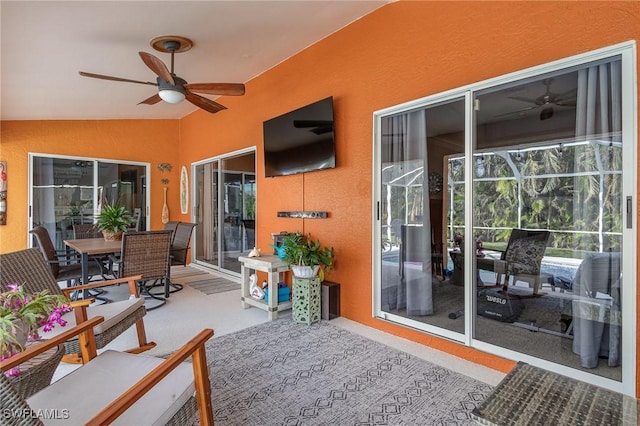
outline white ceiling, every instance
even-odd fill
[[[149,52],[160,58],[170,69],[170,54],[155,51],[149,44],[150,39],[163,35],[178,35],[192,39],[194,45],[192,50],[175,55],[175,73],[191,83],[225,82],[245,83],[312,44],[389,2],[389,0],[315,1],[98,1],[2,1],[0,5],[0,120],[58,119],[104,119],[181,118],[196,110],[195,106],[187,102],[176,105],[161,102],[155,105],[136,105],[156,92],[156,87],[82,77],[77,72],[81,71],[155,83],[155,75],[138,56],[139,51]]]

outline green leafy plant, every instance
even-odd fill
[[[131,225],[135,223],[135,219],[130,214],[126,208],[120,205],[116,204],[112,206],[108,204],[104,204],[101,212],[97,217],[97,221],[96,226],[99,231],[108,231],[116,233],[119,232],[125,232]]]
[[[322,246],[319,240],[313,240],[310,235],[304,235],[300,233],[293,233],[286,236],[283,240],[282,245],[284,253],[283,260],[292,265],[304,265],[312,267],[318,265],[324,268],[324,272],[330,272],[334,264],[334,249]]]

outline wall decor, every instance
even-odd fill
[[[6,161],[0,161],[0,225],[6,225],[7,205],[7,169],[7,165]]]
[[[186,166],[182,166],[181,172],[180,183],[180,198],[181,214],[188,214],[188,174]]]
[[[164,192],[163,199],[163,203],[161,216],[161,220],[163,224],[164,224],[168,223],[170,219],[169,215],[169,211],[167,203],[167,187],[162,188]]]

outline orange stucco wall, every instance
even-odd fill
[[[143,122],[35,123],[37,129],[32,132],[30,123],[3,123],[1,158],[9,160],[9,218],[13,230],[0,229],[0,240],[5,244],[7,235],[20,240],[7,242],[9,248],[21,248],[26,230],[24,203],[26,196],[26,176],[11,176],[11,171],[26,163],[26,151],[78,153],[76,146],[79,140],[114,141],[95,128],[103,126],[138,145],[128,144],[117,158],[174,163],[174,174],[183,165],[246,147],[257,146],[258,203],[257,208],[257,245],[264,251],[269,251],[270,233],[283,230],[307,232],[336,249],[337,263],[329,279],[341,283],[341,312],[345,317],[504,371],[512,368],[512,362],[432,336],[372,318],[372,113],[379,109],[507,73],[640,37],[640,2],[428,2],[401,1],[387,5],[312,46],[247,83],[245,96],[220,99],[229,109],[213,115],[200,111],[180,120],[179,126],[172,122]],[[262,143],[262,121],[327,96],[334,96],[336,117],[337,169],[279,178],[264,178]],[[328,220],[276,218],[276,211],[321,210],[330,212]],[[113,157],[101,142],[86,147],[86,155]],[[153,188],[151,209],[157,211],[162,202],[160,184]],[[140,148],[139,139],[155,144],[153,150]],[[178,211],[177,198],[169,206],[174,211]],[[157,214],[151,224],[159,227]],[[5,139],[9,149],[5,155]],[[71,139],[60,132],[72,134]]]
[[[0,252],[7,252],[24,248],[27,244],[28,214],[28,153],[36,153],[146,162],[151,164],[150,188],[152,202],[150,219],[152,229],[161,229],[162,186],[159,179],[169,178],[169,193],[174,192],[175,197],[169,197],[168,204],[172,215],[180,211],[178,198],[179,186],[179,167],[174,167],[171,173],[165,172],[161,174],[156,167],[158,163],[168,162],[176,165],[174,159],[178,158],[179,130],[179,120],[116,120],[92,121],[2,121],[1,126],[0,159],[7,162],[8,175],[7,202],[7,226],[0,226]]]

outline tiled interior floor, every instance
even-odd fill
[[[185,285],[183,290],[173,293],[165,305],[157,309],[148,312],[144,320],[148,340],[156,342],[158,346],[145,353],[151,355],[164,355],[174,351],[203,328],[213,328],[215,333],[214,337],[230,333],[268,321],[266,312],[256,308],[242,309],[239,289],[222,293],[207,295]],[[474,378],[494,386],[503,378],[505,374],[408,340],[363,325],[345,318],[341,317],[331,320],[332,324],[358,334]],[[107,349],[125,350],[136,346],[137,340],[134,326],[108,345]],[[55,373],[54,380],[68,373],[78,366],[66,364],[62,364]],[[180,272],[176,271],[174,282],[188,284],[189,276],[180,277]],[[109,297],[117,298],[117,291],[110,290]],[[284,311],[279,315],[290,315],[290,311]],[[196,278],[202,280],[201,275]]]

